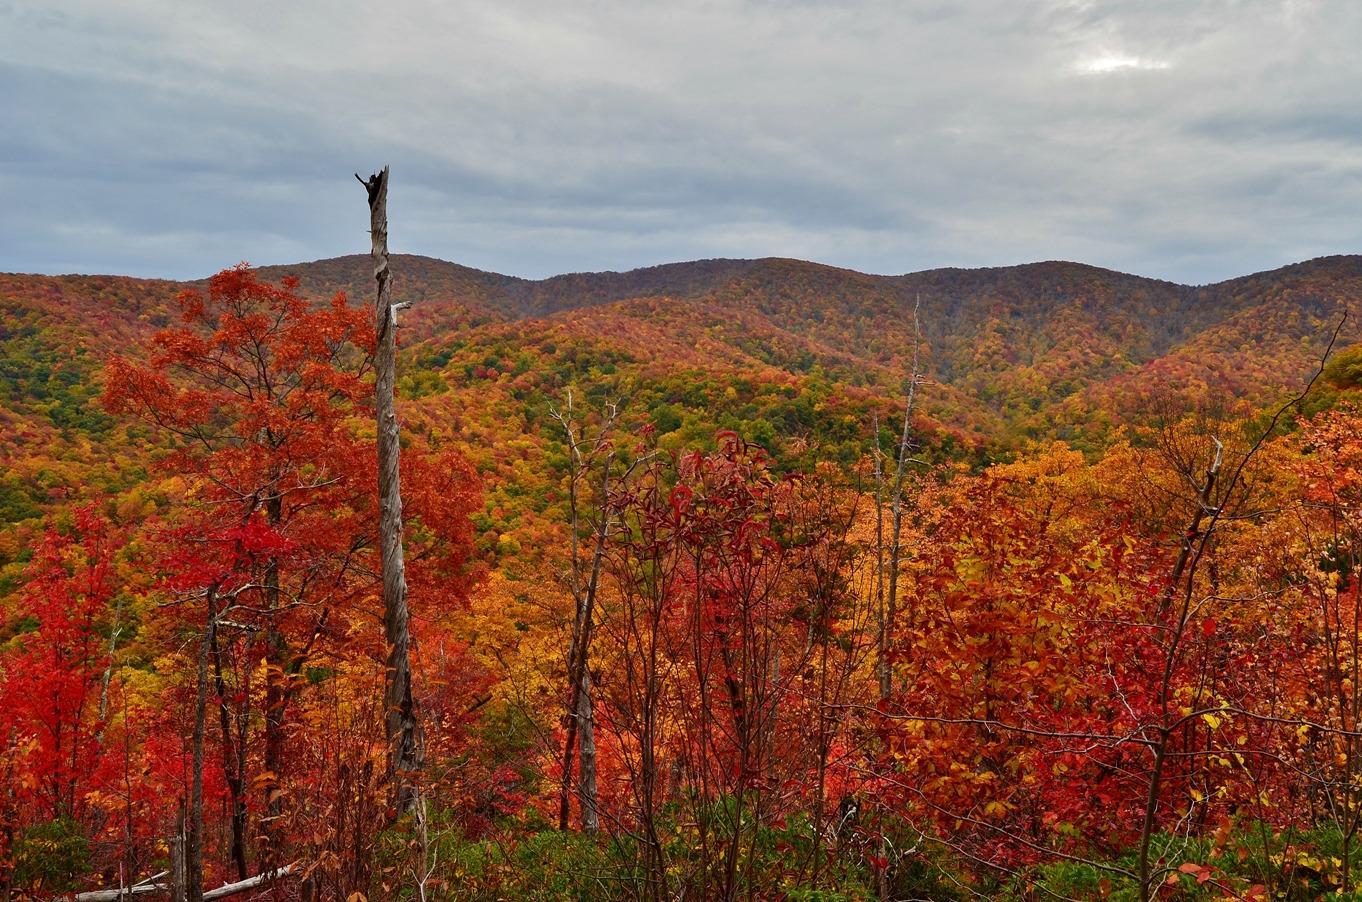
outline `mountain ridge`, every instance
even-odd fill
[[[1283,264],[1279,266],[1205,283],[1179,282],[1175,280],[1129,272],[1080,261],[1055,258],[1012,264],[989,265],[976,267],[944,266],[894,273],[873,273],[819,261],[776,255],[750,258],[732,257],[699,258],[666,262],[620,270],[573,270],[537,278],[511,275],[483,269],[427,254],[393,253],[392,259],[418,260],[450,266],[469,273],[509,281],[537,284],[578,277],[609,277],[712,264],[744,265],[770,262],[791,263],[878,279],[898,279],[930,273],[983,273],[1051,267],[1072,267],[1187,288],[1209,288],[1268,274],[1302,269],[1337,261],[1350,261],[1362,267],[1362,254],[1328,254]],[[209,276],[185,279],[156,276],[136,276],[107,272],[38,273],[19,271],[2,271],[0,275],[39,278],[113,278],[181,284],[196,284],[206,281]],[[346,261],[358,263],[370,259],[368,254],[356,253],[278,264],[259,264],[252,267],[263,271],[280,270]]]
[[[488,392],[503,392],[501,416],[514,418],[575,381],[625,380],[649,385],[654,405],[689,405],[696,435],[728,405],[730,426],[755,413],[741,386],[783,384],[814,395],[828,410],[851,398],[854,418],[877,406],[889,417],[919,338],[910,311],[921,298],[921,355],[931,384],[923,397],[924,426],[972,445],[1007,448],[1029,440],[1063,439],[1086,449],[1098,449],[1125,423],[1139,423],[1158,392],[1173,391],[1189,402],[1214,395],[1249,405],[1267,404],[1299,384],[1313,368],[1341,313],[1362,303],[1362,254],[1321,257],[1197,287],[1062,260],[979,268],[946,267],[886,277],[792,258],[713,258],[610,273],[569,273],[536,281],[484,271],[431,257],[394,254],[395,294],[414,303],[403,315],[403,365],[411,392],[451,398],[450,408],[484,405]],[[11,432],[11,443],[48,443],[96,467],[100,449],[81,430],[108,428],[95,402],[104,361],[176,321],[174,298],[179,291],[205,283],[112,276],[0,274],[0,420]],[[266,279],[296,276],[301,293],[320,299],[341,291],[363,304],[373,288],[368,255],[259,268]],[[820,438],[808,411],[790,415],[772,428],[808,441]],[[1362,317],[1351,317],[1340,343],[1362,339]],[[687,394],[686,379],[711,385],[704,399]],[[737,385],[737,400],[721,396]]]
[[[649,297],[696,298],[736,285],[770,289],[782,281],[812,279],[820,288],[834,287],[840,295],[850,288],[895,294],[900,305],[911,295],[930,293],[944,296],[950,311],[951,295],[995,291],[1002,302],[1021,293],[1031,300],[1065,300],[1064,283],[1095,279],[1123,292],[1154,291],[1184,304],[1235,289],[1261,290],[1283,279],[1329,274],[1338,277],[1362,277],[1362,255],[1327,255],[1198,286],[1118,271],[1076,261],[1048,260],[1005,266],[971,267],[939,267],[892,275],[865,273],[853,269],[789,257],[713,258],[666,263],[620,271],[572,272],[535,280],[493,272],[428,255],[393,254],[394,292],[417,303],[424,301],[456,301],[466,308],[470,321],[543,317],[576,308]],[[353,254],[302,262],[257,267],[267,278],[298,277],[302,291],[319,297],[340,290],[360,300],[371,287],[369,255]],[[205,284],[206,278],[187,281],[102,274],[47,275],[22,273],[0,273],[8,288],[19,282],[34,282],[59,291],[61,286],[104,288],[112,284],[145,286],[158,299],[189,286]],[[443,325],[466,325],[446,320]]]

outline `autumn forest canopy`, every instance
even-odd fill
[[[1354,898],[1362,876],[1362,261],[1332,256],[1198,288],[1067,263],[877,276],[785,259],[718,260],[528,281],[417,256],[391,256],[390,306],[376,306],[375,260],[366,255],[255,270],[244,263],[192,284],[105,276],[0,276],[0,898],[111,898],[130,885],[197,899],[246,881],[233,898],[742,900]],[[389,523],[400,523],[404,592],[396,613]],[[400,508],[380,473],[400,453]]]

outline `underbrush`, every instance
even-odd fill
[[[943,901],[987,898],[1013,902],[1059,898],[1135,902],[1139,897],[1136,849],[1102,860],[1061,860],[997,870],[981,869],[945,842],[929,841],[902,828],[881,833],[854,828],[815,844],[811,820],[800,815],[778,824],[743,829],[731,876],[737,897],[805,902],[855,902],[878,899],[881,870],[890,898]],[[425,860],[427,898],[581,900],[713,898],[726,884],[732,820],[722,804],[703,812],[709,832],[702,836],[697,817],[671,811],[658,827],[665,869],[661,887],[651,885],[641,836],[626,830],[595,835],[558,831],[534,816],[501,822],[490,836],[467,837],[451,822],[432,822]],[[1362,848],[1351,842],[1345,865],[1343,837],[1336,828],[1280,832],[1256,823],[1245,823],[1211,837],[1157,836],[1153,842],[1161,899],[1195,902],[1218,899],[1336,900],[1362,898],[1356,887],[1362,872]],[[414,842],[409,828],[390,832],[382,846],[383,868],[402,887],[397,898],[419,898],[414,885]]]

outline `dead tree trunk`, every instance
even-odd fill
[[[594,834],[599,828],[597,785],[596,752],[594,733],[594,719],[591,694],[591,678],[589,665],[583,669],[581,685],[578,698],[577,716],[580,726],[580,777],[578,787],[579,804],[583,831]]]
[[[185,863],[185,834],[186,820],[184,800],[182,796],[179,803],[179,810],[174,833],[169,841],[170,869],[170,902],[186,902],[187,894],[187,879]]]
[[[141,895],[162,894],[169,892],[174,900],[176,878],[172,872],[170,884],[155,882],[168,874],[164,871],[147,880],[126,888],[97,890],[78,893],[74,896],[74,902],[123,902]],[[221,886],[203,893],[204,902],[211,902],[261,888],[286,877],[294,872],[296,866],[291,864],[274,871],[266,871],[254,877]],[[176,841],[173,836],[171,840],[172,847]]]
[[[892,695],[893,685],[890,661],[893,627],[898,614],[899,574],[902,557],[902,531],[905,512],[903,504],[907,467],[913,447],[912,423],[917,387],[921,379],[921,350],[920,295],[913,308],[914,339],[911,370],[906,389],[903,416],[892,485],[889,492],[890,516],[889,543],[886,549],[884,531],[885,476],[877,417],[874,421],[874,465],[876,516],[876,559],[877,569],[875,585],[877,612],[876,670],[881,705],[887,704]],[[877,893],[881,900],[889,899],[889,868],[881,867],[877,875]],[[888,859],[888,837],[882,837],[880,856]]]
[[[573,629],[567,663],[568,689],[564,722],[566,734],[562,758],[559,815],[559,830],[567,830],[570,811],[574,753],[580,750],[580,777],[576,784],[582,829],[592,834],[599,829],[596,753],[589,658],[596,596],[612,515],[610,504],[610,471],[617,456],[611,438],[618,414],[617,404],[608,405],[604,421],[588,449],[585,443],[585,431],[578,431],[572,393],[569,389],[566,411],[549,410],[563,428],[570,455],[569,500],[570,554],[569,584],[575,603]],[[590,476],[594,466],[600,466],[600,480],[597,490],[598,518],[593,531],[593,546],[589,573],[584,583],[581,544],[581,483]]]
[[[596,532],[591,574],[585,589],[574,593],[578,599],[573,638],[568,661],[568,709],[560,791],[559,829],[566,831],[569,817],[574,753],[580,744],[581,772],[577,786],[583,830],[593,832],[598,828],[595,743],[589,665],[588,661],[594,614],[594,603],[609,525],[609,512],[603,510]],[[608,461],[602,479],[603,491],[608,491]],[[574,586],[578,585],[574,560]]]
[[[388,167],[366,180],[356,176],[366,188],[371,218],[371,250],[376,286],[375,315],[376,340],[375,361],[375,399],[379,480],[381,552],[385,636],[389,649],[385,690],[386,733],[390,748],[389,775],[395,785],[397,809],[401,812],[410,811],[418,802],[415,779],[423,764],[423,748],[414,705],[410,666],[410,638],[403,551],[403,528],[399,470],[399,426],[395,410],[396,313],[401,306],[392,304],[388,249],[386,206],[389,171]]]
[[[910,453],[913,449],[912,422],[918,384],[921,380],[920,365],[921,331],[919,315],[920,297],[916,300],[913,313],[914,337],[912,367],[907,387],[900,439],[890,500],[891,506],[887,593],[880,616],[877,669],[882,700],[887,700],[893,689],[888,659],[892,628],[897,615],[899,573],[902,556],[903,496]],[[877,458],[877,479],[883,478]],[[876,433],[877,457],[879,437]]]

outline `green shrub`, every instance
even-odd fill
[[[15,885],[40,893],[59,893],[74,890],[78,878],[89,871],[89,845],[78,824],[69,819],[62,818],[33,826],[20,833],[12,849]]]

